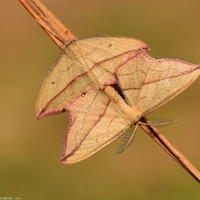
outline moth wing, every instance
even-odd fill
[[[87,38],[78,40],[77,42],[70,45],[68,49],[66,49],[70,56],[75,58],[79,63],[84,70],[87,71],[89,76],[92,77],[93,75],[93,82],[97,84],[104,85],[108,85],[113,84],[117,82],[115,74],[117,67],[123,64],[132,57],[136,54],[139,49],[143,49],[146,51],[150,49],[146,44],[139,40],[131,38],[117,37],[94,37],[92,38]]]
[[[72,102],[64,107],[68,110],[71,120],[66,136],[63,154],[61,160],[64,163],[68,164],[77,162],[87,158],[95,153],[110,143],[121,135],[125,130],[129,128],[130,124],[116,106],[114,102],[110,100],[107,96],[97,89],[89,89],[80,95]]]
[[[123,93],[132,107],[141,117],[153,111],[172,99],[184,90],[195,81],[198,77],[200,73],[200,66],[182,61],[177,59],[154,59],[147,55],[145,51],[141,50],[136,56],[123,65],[118,68],[116,73],[118,78],[120,87]]]
[[[56,114],[64,111],[64,104],[66,104],[73,100],[74,98],[92,84],[92,81],[81,67],[77,66],[77,64],[70,57],[65,54],[61,54],[55,62],[55,63],[51,68],[40,89],[36,103],[36,112],[38,119],[52,114]],[[77,82],[78,79],[78,84]]]

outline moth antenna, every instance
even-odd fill
[[[172,124],[178,121],[180,119],[171,120],[173,119],[150,119],[149,118],[148,123],[153,125],[156,126],[163,126]]]
[[[126,148],[129,147],[129,146],[133,140],[139,124],[140,124],[140,120],[137,124],[134,125],[136,126],[132,126],[123,134],[122,138],[123,136],[123,142],[119,147],[117,150],[116,154],[123,153],[121,152],[125,151]]]

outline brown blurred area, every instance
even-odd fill
[[[0,199],[4,197],[20,197],[25,200],[46,199],[76,199],[87,200],[91,199],[100,200],[104,199],[115,200],[128,199],[153,200],[163,200],[174,199],[178,200],[199,199],[200,195],[199,184],[173,160],[151,139],[142,130],[138,130],[132,145],[123,153],[119,155],[114,155],[120,144],[120,140],[114,142],[90,158],[74,165],[64,165],[59,161],[63,146],[63,140],[69,121],[66,113],[45,118],[38,121],[35,115],[35,103],[40,86],[50,66],[59,53],[59,49],[51,40],[17,0],[13,1],[2,0],[0,17],[1,33],[0,43],[1,47],[0,84],[0,120],[1,124],[0,139]],[[105,34],[113,36],[122,36],[138,38],[146,43],[152,49],[149,53],[152,57],[159,58],[165,57],[177,58],[194,63],[200,63],[200,1],[196,0],[169,1],[157,0],[148,1],[144,0],[140,1],[132,0],[123,1],[115,0],[103,0],[99,1],[83,0],[43,0],[42,2],[77,36],[89,36]],[[198,80],[180,95],[149,116],[150,118],[181,119],[173,125],[158,128],[169,140],[178,149],[200,170],[200,80]]]

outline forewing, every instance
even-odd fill
[[[70,57],[75,59],[75,62],[78,62],[81,67],[82,67],[84,71],[88,72],[88,74],[93,81],[97,85],[108,85],[113,84],[117,81],[115,76],[116,68],[122,65],[130,59],[136,54],[139,49],[144,49],[146,52],[149,48],[146,44],[136,39],[119,37],[96,37],[92,38],[81,39],[70,45],[66,50],[66,52]]]
[[[83,160],[95,153],[114,140],[120,136],[130,125],[130,123],[123,115],[118,109],[114,102],[110,100],[107,96],[97,89],[89,89],[82,94],[78,96],[75,100],[66,106],[66,108],[69,112],[71,120],[66,136],[65,141],[65,146],[61,160],[65,164],[74,163]]]
[[[37,118],[41,118],[45,116],[62,112],[64,108],[64,104],[67,104],[75,98],[79,94],[92,84],[92,80],[88,76],[86,72],[79,66],[67,55],[63,53],[59,57],[55,62],[44,81],[40,89],[36,103],[36,108]]]
[[[117,71],[117,75],[119,82],[121,88],[129,103],[136,112],[139,113],[140,117],[158,108],[176,96],[190,85],[197,79],[200,73],[200,66],[174,59],[154,59],[149,56],[142,49],[135,57],[125,64],[119,67]]]

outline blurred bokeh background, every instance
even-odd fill
[[[116,141],[88,159],[79,163],[71,165],[64,165],[59,161],[63,146],[63,140],[69,121],[66,113],[48,117],[38,121],[35,116],[35,103],[40,86],[50,66],[60,51],[56,46],[19,2],[18,0],[13,1],[1,0],[1,10],[0,15],[1,33],[0,42],[1,46],[0,85],[0,121],[1,125],[0,138],[0,197],[20,197],[25,200],[46,199],[64,199],[71,200],[76,199],[87,200],[91,199],[100,200],[104,199],[115,200],[129,199],[140,200],[178,200],[199,199],[200,195],[199,184],[169,156],[143,131],[139,128],[132,144],[125,152],[119,155],[114,155],[121,141]],[[43,0],[42,2],[77,36],[88,36],[106,34],[113,36],[124,36],[138,38],[151,47],[150,55],[156,58],[168,57],[176,58],[195,63],[200,63],[200,1],[196,0],[169,1],[159,0],[128,0],[124,1],[116,0],[103,0],[99,1],[85,0]],[[198,80],[180,95],[152,114],[150,118],[180,119],[177,123],[159,128],[159,129],[168,139],[178,149],[200,170],[200,80]]]

